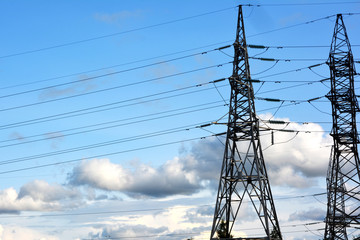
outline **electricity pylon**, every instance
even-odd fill
[[[357,145],[359,143],[356,125],[356,114],[359,110],[358,104],[354,90],[354,75],[356,74],[350,45],[345,26],[341,14],[338,13],[328,61],[327,63],[330,69],[331,91],[327,94],[327,98],[331,101],[333,124],[331,135],[333,138],[333,148],[329,165],[327,180],[327,195],[328,199],[325,231],[324,236],[324,240],[348,240],[347,228],[354,227],[360,227],[360,164]]]
[[[260,239],[282,239],[271,191],[266,170],[259,137],[259,121],[256,115],[254,101],[254,93],[250,73],[244,27],[242,9],[241,5],[239,8],[236,36],[234,47],[234,54],[233,73],[229,80],[231,87],[231,96],[229,110],[228,126],[227,135],[218,191],[212,228],[210,239],[217,239],[217,231],[221,222],[223,228],[225,222],[225,229],[222,229],[223,235],[220,239],[240,239],[235,236],[242,230],[236,222],[236,218],[241,214],[241,210],[251,207],[261,226],[264,231],[259,230],[256,236],[263,235]],[[248,211],[245,215],[249,215]]]

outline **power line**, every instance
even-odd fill
[[[192,51],[197,50],[204,48],[213,46],[232,42],[232,40],[224,41],[212,44],[202,46],[194,48],[166,54],[162,55],[133,61],[120,64],[116,64],[111,66],[94,69],[75,73],[68,74],[60,76],[48,78],[46,79],[29,82],[20,84],[12,85],[4,87],[0,87],[0,90],[30,85],[59,79],[76,76],[86,74],[103,70],[111,69],[117,67],[124,66],[147,61],[164,57],[166,57]],[[261,49],[276,48],[274,49],[293,48],[328,48],[331,46],[325,45],[300,45],[292,46],[288,45],[278,46],[271,46],[255,44],[248,44],[247,46],[248,48]],[[210,52],[214,50],[208,50],[200,53],[196,53],[196,55],[205,54]],[[351,47],[360,47],[360,44],[352,44]],[[163,63],[173,61],[172,59],[168,60],[162,61],[159,63]],[[224,48],[220,47],[215,49],[220,51]],[[192,56],[193,55],[187,55],[189,56],[184,56],[184,58]]]
[[[254,97],[255,99],[269,102],[286,102],[299,103],[313,101],[316,99],[317,100],[321,98],[323,98],[326,96],[322,96],[320,97],[309,99],[304,99],[306,100],[302,99],[303,100],[297,99],[298,100],[294,99],[284,99],[268,98],[258,97]],[[328,102],[327,100],[326,102]]]
[[[131,152],[143,150],[160,147],[176,144],[181,143],[197,140],[205,139],[207,138],[225,134],[226,133],[217,133],[219,134],[215,134],[201,137],[187,139],[176,141],[159,144],[142,147],[113,152],[96,155],[86,157],[88,158],[95,158],[106,157]],[[78,159],[73,159],[65,161],[61,161],[52,163],[45,164],[34,166],[26,167],[10,170],[8,170],[0,172],[0,174],[3,174],[16,172],[29,170],[47,167],[65,164],[82,161],[85,158],[76,158]]]
[[[54,99],[38,102],[22,105],[6,108],[0,109],[0,113],[2,111],[6,111],[29,107],[59,101],[73,98],[77,97],[86,96],[92,94],[100,93],[127,87],[151,82],[182,75],[196,72],[213,68],[221,67],[225,65],[232,63],[230,62],[227,63],[219,64],[192,70],[187,71],[154,78],[140,81],[131,83],[124,84],[108,88],[98,90],[79,94],[64,97],[60,98]],[[187,87],[186,87],[179,89],[182,90],[189,88],[196,87],[197,87],[197,85],[193,86]],[[213,80],[212,82],[204,83],[203,84],[213,83]],[[200,86],[201,86],[201,84],[197,84]]]
[[[178,91],[176,90],[172,90],[165,92],[158,93],[126,100],[100,105],[93,107],[85,108],[68,112],[56,114],[48,116],[17,122],[3,125],[0,126],[0,130],[29,125],[52,121],[78,116],[79,116],[116,109],[145,103],[167,99],[187,95],[210,90],[214,87],[208,87],[208,88],[177,94],[172,95],[148,100],[143,100],[141,99],[157,96],[167,93]],[[134,101],[136,100],[141,100],[143,101],[139,101],[118,106],[115,106],[122,103],[126,103],[130,101]],[[223,87],[227,85],[223,85],[218,87]]]
[[[84,96],[98,93],[117,89],[146,83],[166,78],[172,77],[204,70],[211,68],[220,67],[224,65],[232,63],[232,62],[225,63],[214,65],[207,67],[196,69],[188,71],[155,78],[144,80],[132,83],[125,84],[112,87],[98,90],[90,92],[79,94],[69,96],[50,100],[39,102],[16,106],[3,109],[0,109],[0,111],[6,111],[18,109],[28,107],[59,101],[69,99],[71,98]],[[260,77],[261,78],[266,78],[284,74],[294,72],[300,71],[306,69],[311,69],[323,65],[324,63],[313,65],[305,67],[269,75]],[[37,91],[40,89],[31,90],[16,94],[7,95],[1,97],[8,97],[35,91]],[[314,81],[284,81],[275,81],[276,83],[285,82],[305,82],[310,83]],[[206,83],[202,84],[214,83],[220,80],[225,80],[225,78],[216,80]],[[251,81],[256,82],[261,82],[261,80],[252,79]],[[329,79],[323,79],[319,81],[324,81]],[[271,82],[270,80],[265,82]],[[45,88],[51,88],[50,86]]]
[[[335,14],[333,15],[331,15],[324,17],[313,20],[312,20],[305,22],[300,23],[291,25],[289,26],[279,28],[270,30],[263,32],[255,34],[254,34],[247,36],[249,38],[265,34],[272,33],[274,32],[283,30],[296,27],[303,25],[305,25],[313,23],[324,20],[329,19],[336,16]]]
[[[92,112],[87,112],[79,114],[74,114],[69,116],[59,117],[59,115],[66,115],[70,114],[74,112],[65,113],[30,120],[19,122],[11,124],[0,126],[1,129],[6,129],[11,127],[15,127],[38,123],[56,120],[64,118],[78,116],[80,115],[94,113]],[[256,97],[257,99],[266,101],[275,102],[287,101],[296,104],[303,102],[309,101],[314,99],[302,100],[287,100],[268,98]],[[203,86],[208,84],[226,80],[226,78],[224,78],[200,84],[191,86],[186,88]],[[102,124],[96,124],[94,125],[82,127],[65,130],[62,131],[67,131],[86,128],[93,126],[98,126]],[[23,144],[25,143],[18,143],[14,144],[10,144],[4,146],[11,146]],[[290,88],[288,87],[283,88],[272,90],[270,91],[275,91]],[[94,112],[109,110],[111,109],[101,109]],[[118,121],[111,121],[103,124],[113,123]],[[104,129],[109,128],[114,126],[105,127],[98,129]],[[93,130],[84,131],[79,133],[84,133],[90,131],[95,131]],[[165,97],[167,98],[171,97],[180,96],[179,95]],[[142,96],[141,99],[145,98],[150,96]],[[28,141],[31,142],[41,141],[40,140]],[[116,106],[116,108],[120,107],[124,107],[124,105],[119,106]],[[12,140],[7,140],[5,141],[0,141],[1,142],[7,142]],[[155,94],[156,95],[163,94],[165,92]],[[175,91],[182,90],[181,88],[176,90],[172,90]],[[75,112],[78,112],[84,111],[83,110],[79,110]],[[69,135],[73,135],[78,133],[67,134]],[[41,134],[30,137],[35,137],[43,134]],[[128,120],[130,119],[124,119],[119,121]],[[207,88],[205,90],[209,90],[212,88]],[[126,101],[132,101],[130,100],[123,100]],[[294,85],[289,87],[295,87]],[[193,91],[192,93],[199,91]],[[59,118],[53,118],[57,116]],[[224,87],[225,85],[219,86]],[[154,102],[154,100],[149,100]],[[155,99],[156,101],[160,99]],[[86,111],[90,109],[85,109]],[[120,125],[115,125],[116,127]],[[168,93],[167,90],[165,93]],[[189,93],[185,93],[185,94],[189,94]],[[304,84],[299,84],[302,85]],[[300,85],[295,85],[298,86]],[[163,99],[165,98],[160,98]],[[173,110],[176,111],[178,110]],[[133,119],[135,118],[130,118]],[[1,146],[0,147],[5,147]]]
[[[318,67],[323,65],[327,63],[323,62],[318,64],[317,64],[304,67],[295,69],[282,72],[278,73],[276,73],[260,77],[258,78],[262,78],[260,79],[271,77],[280,75],[289,73],[294,72],[296,72],[311,68]],[[298,81],[293,81],[289,80],[291,81],[287,81],[288,82],[300,82]],[[310,81],[300,81],[303,82],[312,82]],[[281,82],[285,82],[285,81],[281,81]],[[280,81],[275,81],[278,82]]]
[[[229,40],[220,42],[189,49],[166,54],[133,61],[100,68],[85,71],[74,73],[72,73],[60,76],[48,78],[41,80],[34,81],[25,83],[7,86],[4,87],[0,87],[0,90],[30,85],[54,80],[86,74],[103,70],[111,69],[117,67],[124,66],[156,59],[170,56],[205,48],[222,44],[230,43],[234,40]],[[255,44],[248,44],[246,47],[256,49],[264,49],[273,48],[277,49],[292,48],[328,48],[331,46],[327,45],[293,45],[271,46]],[[360,44],[352,44],[351,47],[360,47]],[[208,50],[197,54],[208,53],[213,50]],[[222,47],[220,47],[215,50],[222,49]],[[165,60],[170,62],[171,60]]]
[[[127,213],[135,213],[139,212],[158,211],[175,209],[188,208],[194,208],[211,207],[214,205],[212,204],[201,204],[203,205],[187,206],[181,206],[161,208],[134,209],[126,210],[103,211],[93,212],[71,213],[46,214],[38,215],[18,215],[4,216],[0,216],[0,218],[26,218],[47,217],[61,217],[66,216],[99,215],[104,214]],[[300,195],[280,197],[275,197],[276,200],[285,200],[310,197],[325,195],[328,193],[324,192],[321,192],[323,193],[319,193],[304,195]],[[319,222],[314,222],[299,224],[294,224],[286,225],[283,227],[294,227],[304,225],[312,225],[322,223],[324,222],[317,221]],[[257,228],[252,228],[251,230],[254,229],[259,229]],[[243,229],[245,230],[249,230],[251,229]]]
[[[37,49],[20,52],[6,55],[0,56],[0,60],[1,59],[18,56],[33,53],[49,50],[64,47],[83,43],[101,39],[108,38],[121,35],[138,31],[152,28],[170,24],[187,20],[217,13],[225,11],[236,8],[237,7],[230,7],[222,9],[208,12],[191,16],[178,19],[165,22],[146,26],[132,29],[119,32],[100,36],[81,40],[65,43],[51,46]]]
[[[310,85],[316,83],[320,83],[324,80],[320,80],[318,81],[308,82],[294,85],[280,88],[269,90],[257,93],[260,94],[268,93],[272,92],[286,90],[291,88],[295,88],[303,86]]]
[[[281,49],[288,48],[330,48],[330,45],[286,45],[270,46],[264,45],[252,44],[248,44],[250,45],[246,45],[250,48],[256,49],[269,48]],[[351,47],[360,47],[360,44],[352,44]]]
[[[95,127],[99,127],[97,128],[75,132],[67,134],[62,134],[58,136],[51,136],[50,139],[60,138],[80,134],[96,131],[112,128],[150,121],[164,118],[176,116],[215,108],[225,105],[223,104],[219,104],[223,101],[216,101],[203,104],[193,105],[192,106],[175,109],[160,112],[121,119],[105,122],[88,125],[74,128],[67,129],[57,130],[50,132],[46,132],[29,136],[23,137],[20,139],[22,140],[40,137],[54,133],[61,132],[61,133],[68,132]],[[0,145],[0,148],[13,146],[31,143],[35,142],[49,140],[47,139],[37,139],[33,140],[23,142],[13,143],[4,145]],[[5,143],[9,142],[18,141],[18,139],[12,139],[8,140],[4,140],[0,141],[0,143]],[[214,106],[209,106],[209,105],[220,103]],[[116,125],[105,126],[110,124],[114,124]],[[164,116],[155,117],[159,115],[163,115]],[[199,109],[193,109],[197,107]],[[140,118],[142,120],[136,120]],[[130,120],[131,122],[125,122]],[[182,110],[183,112],[178,112]],[[124,122],[126,123],[120,123]],[[183,110],[188,110],[184,111]]]
[[[83,78],[83,79],[71,81],[63,83],[48,86],[19,92],[9,94],[1,96],[0,97],[1,98],[5,98],[26,94],[41,91],[53,88],[66,86],[72,84],[85,82],[91,80],[105,77],[131,71],[137,70],[139,69],[157,65],[165,63],[182,59],[198,55],[203,53],[196,53],[189,55],[175,58],[168,60],[157,62],[135,67],[122,70],[116,71],[110,73],[102,74],[96,76]],[[226,62],[228,63],[224,63],[216,65],[210,66],[209,68],[223,65],[228,64],[233,62]],[[206,67],[205,68],[201,68],[198,70],[202,70],[206,69]],[[210,52],[215,51],[216,49],[212,50],[208,51]],[[136,84],[127,84],[130,86]],[[229,47],[230,45],[226,46],[224,47]]]
[[[337,5],[352,4],[356,4],[360,3],[359,1],[353,1],[349,2],[323,2],[305,3],[288,3],[270,4],[246,4],[241,6],[254,6],[259,7],[266,6],[270,7],[275,6],[273,7],[282,6],[307,6],[324,5]]]
[[[249,59],[259,60],[264,61],[282,61],[286,62],[297,61],[325,61],[328,59],[303,59],[289,58],[285,59],[273,58],[255,57],[249,57]]]
[[[236,8],[237,6],[214,11],[183,18],[162,23],[147,26],[125,31],[115,33],[87,39],[61,44],[43,48],[16,53],[0,56],[0,59],[33,53],[49,50],[57,48],[69,46],[82,43],[111,37],[132,32],[138,31],[150,28],[164,25],[173,23],[190,19],[207,15],[224,11]],[[288,26],[259,33],[247,36],[252,37],[273,32],[291,28],[298,26],[312,23],[326,19],[336,16],[337,15],[331,15],[329,16],[301,23]],[[359,13],[343,13],[343,15],[356,15]],[[246,6],[255,6],[250,4],[249,4]]]
[[[186,87],[180,89],[163,92],[146,96],[138,97],[133,99],[116,102],[111,103],[93,107],[82,109],[74,111],[50,116],[11,124],[0,126],[0,130],[6,128],[13,126],[18,126],[18,124],[23,125],[21,124],[26,123],[44,119],[49,118],[81,112],[104,107],[117,104],[122,103],[129,101],[137,100],[152,96],[163,94],[171,92],[204,85],[211,83],[214,83],[225,80],[227,79],[225,78],[220,79],[192,86]],[[103,91],[111,90],[115,88],[126,87],[130,85],[140,84],[161,79],[180,75],[185,74],[192,72],[214,67],[219,67],[232,62],[221,64],[199,69],[192,70],[185,72],[178,73],[162,77],[150,79],[118,86],[108,89],[98,90]],[[293,86],[286,87],[262,92],[258,93],[261,94],[276,91],[292,88],[323,81],[330,80],[328,79],[321,79],[323,80],[315,81],[273,81],[277,83],[286,82],[304,82],[307,84],[300,84]],[[262,76],[261,79],[298,71],[323,65],[324,63],[313,65],[310,66],[287,71],[268,75],[266,76]],[[32,106],[48,102],[51,102],[65,99],[67,98],[76,97],[77,95],[71,96],[59,99],[50,100],[45,102],[35,103],[3,109],[0,109],[0,111],[6,111],[25,107]],[[255,82],[259,82],[263,80],[261,80],[252,79],[251,81]],[[79,94],[81,95],[90,94],[86,93],[84,94]],[[266,82],[272,82],[267,80]],[[83,114],[89,114],[88,112]],[[78,116],[77,114],[72,116]]]
[[[154,137],[186,131],[194,130],[195,129],[202,128],[201,124],[205,124],[204,122],[180,127],[148,133],[143,133],[139,135],[103,142],[77,147],[51,152],[34,155],[23,157],[12,159],[4,160],[0,161],[0,165],[5,165],[10,164],[27,161],[36,159],[59,155],[85,150],[97,148],[111,145],[130,142],[144,139]]]
[[[0,165],[12,163],[25,161],[34,159],[47,157],[72,152],[100,147],[121,143],[131,141],[157,136],[165,134],[169,134],[182,131],[187,131],[193,129],[199,128],[203,128],[212,125],[213,121],[207,121],[209,122],[194,124],[196,125],[190,125],[182,127],[159,131],[126,138],[118,139],[110,141],[93,144],[64,150],[54,152],[46,153],[25,157],[18,158],[14,159],[4,160],[0,162]],[[313,132],[324,132],[326,131],[302,130],[295,130],[279,129],[268,127],[267,126],[266,130],[271,130],[287,132],[293,132],[297,133],[302,132],[308,133]],[[271,124],[285,124],[285,121],[273,120],[266,121]],[[149,120],[158,119],[157,117],[152,119],[147,119],[139,121],[138,122],[149,121]],[[30,141],[24,143],[27,143],[44,140],[45,139]],[[11,145],[0,146],[2,147],[6,147],[20,144],[13,144]],[[137,122],[133,122],[129,123],[122,124],[120,125],[125,125],[132,124]],[[178,114],[173,114],[169,116],[174,116]],[[104,127],[106,128],[115,127],[111,126],[109,127]],[[89,130],[91,131],[100,130],[96,129],[94,130]],[[206,123],[211,122],[210,125]],[[61,136],[67,136],[66,134]],[[288,124],[292,122],[287,122]],[[89,132],[88,130],[84,132]],[[72,135],[71,133],[67,135]],[[164,116],[160,117],[163,118]],[[180,114],[184,113],[179,113]]]
[[[157,56],[128,62],[120,64],[113,65],[111,66],[94,69],[80,72],[68,74],[60,76],[48,78],[40,80],[25,83],[8,86],[4,87],[0,87],[0,90],[19,87],[24,86],[31,85],[44,82],[61,79],[63,78],[72,77],[84,74],[86,74],[99,71],[111,69],[117,67],[124,66],[147,61],[156,59],[166,57],[183,53],[201,49],[231,42],[229,39],[228,41],[224,41],[216,43],[198,47],[170,53]],[[200,53],[196,53],[196,55],[205,54],[206,54],[213,51],[214,50],[208,50]],[[168,61],[175,61],[171,59],[159,62],[160,65],[160,63],[164,63]],[[215,50],[217,50],[223,47],[220,47]],[[189,57],[193,55],[191,54],[192,55],[188,55]],[[185,58],[188,56],[183,56]]]

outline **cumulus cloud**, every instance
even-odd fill
[[[189,194],[195,192],[199,187],[196,176],[191,172],[186,172],[183,165],[177,157],[158,168],[154,168],[148,165],[142,164],[137,167],[134,171],[129,170],[118,164],[111,163],[108,159],[95,159],[83,162],[78,166],[74,168],[72,173],[69,176],[69,182],[73,185],[87,185],[104,190],[117,191],[121,191],[133,196],[138,197],[142,196],[161,197],[176,194]]]
[[[150,213],[143,213],[137,212],[131,213],[131,216],[121,215],[112,217],[110,221],[101,221],[96,225],[96,229],[91,231],[88,236],[93,239],[100,239],[108,237],[121,239],[125,236],[129,237],[144,238],[151,236],[151,239],[168,239],[171,235],[171,239],[179,240],[193,236],[196,240],[199,237],[192,235],[187,235],[190,233],[197,233],[201,234],[201,232],[206,231],[206,236],[209,237],[209,228],[211,228],[211,223],[210,223],[212,216],[206,214],[202,216],[201,211],[197,211],[197,206],[191,206],[177,205],[170,208],[164,208],[163,210]],[[195,214],[202,220],[200,221],[189,221],[188,212]]]
[[[0,213],[18,213],[21,211],[41,211],[45,210],[45,211],[53,209],[57,209],[60,207],[56,204],[52,203],[48,203],[41,201],[37,201],[33,199],[30,197],[22,198],[18,198],[18,194],[14,188],[10,188],[0,191]]]
[[[40,200],[46,202],[50,202],[62,200],[67,199],[73,199],[78,197],[79,195],[78,191],[73,189],[64,188],[63,186],[57,184],[51,185],[48,183],[44,181],[39,180],[35,180],[29,183],[28,183],[21,187],[18,197],[20,199],[28,197],[30,197],[35,200]]]
[[[113,163],[108,159],[95,159],[84,161],[68,175],[69,183],[76,186],[85,185],[108,191],[119,191],[134,197],[148,196],[153,197],[162,197],[179,194],[189,195],[206,188],[216,190],[223,157],[224,146],[215,138],[210,138],[193,143],[191,147],[184,147],[179,156],[167,161],[157,168],[144,164],[139,164],[132,170],[126,168],[120,164]],[[325,177],[330,152],[330,148],[325,146],[331,144],[331,138],[325,135],[321,126],[313,123],[304,124],[290,123],[286,128],[295,132],[274,131],[274,145],[272,145],[270,135],[260,138],[264,149],[264,157],[271,184],[299,188],[305,188],[316,184],[316,177]],[[271,128],[281,128],[277,125],[268,124]]]
[[[65,208],[74,207],[77,201],[72,201],[80,196],[76,190],[74,190],[65,188],[60,185],[55,184],[51,185],[44,181],[36,180],[26,184],[20,189],[19,193],[13,188],[4,189],[0,191],[0,213],[18,213],[21,211],[52,211],[59,210]],[[63,203],[68,200],[67,204]]]
[[[159,167],[155,168],[149,165],[143,164],[136,165],[134,170],[130,170],[119,164],[112,163],[109,159],[95,159],[84,161],[78,166],[68,175],[69,183],[76,186],[85,185],[104,190],[113,191],[121,191],[133,197],[141,197],[145,196],[152,197],[162,197],[179,194],[187,195],[192,194],[211,185],[216,186],[219,174],[219,170],[221,166],[223,151],[223,146],[214,138],[201,141],[194,144],[189,150],[185,151],[179,156],[169,160]]]
[[[295,131],[293,132],[288,132],[274,131],[274,145],[272,145],[270,136],[264,137],[261,140],[266,149],[264,152],[264,156],[268,173],[272,184],[300,188],[305,188],[314,184],[314,179],[317,177],[325,177],[327,170],[330,154],[330,145],[333,143],[331,137],[325,134],[323,128],[319,125],[314,123],[300,124],[293,122],[287,125],[286,129]],[[273,128],[280,129],[284,127],[283,125],[267,124]],[[279,120],[290,121],[287,119],[281,119]]]

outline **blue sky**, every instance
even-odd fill
[[[40,1],[0,1],[0,25],[3,32],[0,47],[0,109],[2,113],[0,147],[2,154],[0,177],[0,240],[23,239],[126,239],[123,237],[159,239],[209,239],[222,158],[224,137],[212,135],[227,131],[224,124],[203,125],[215,122],[226,124],[230,91],[227,80],[213,82],[231,76],[233,48],[218,49],[232,44],[235,37],[238,4],[257,4],[261,6],[243,6],[247,44],[267,46],[263,49],[249,48],[251,77],[262,81],[254,84],[257,114],[261,120],[273,119],[287,121],[286,125],[266,125],[276,129],[285,128],[295,132],[275,132],[273,146],[269,130],[262,133],[261,140],[280,224],[285,239],[317,239],[321,237],[326,208],[325,183],[326,171],[330,154],[331,107],[325,96],[329,90],[329,81],[320,81],[329,77],[329,70],[326,64],[335,23],[335,15],[342,12],[355,59],[360,60],[360,43],[359,26],[360,1],[344,1],[292,1],[290,6],[287,1],[150,1]],[[243,212],[239,221],[242,228],[235,233],[241,236],[252,236],[260,233],[253,229],[255,219],[252,213]],[[265,97],[282,101],[264,101]],[[351,235],[359,235],[359,231],[352,230]],[[258,58],[273,58],[273,62]],[[319,97],[310,104],[306,101]]]

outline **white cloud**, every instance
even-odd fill
[[[109,159],[95,159],[84,161],[69,174],[69,183],[76,186],[85,185],[104,190],[113,191],[121,191],[133,197],[141,197],[145,196],[158,197],[164,197],[172,195],[183,194],[187,195],[195,193],[211,185],[216,188],[223,155],[223,146],[214,138],[200,141],[196,143],[187,151],[183,151],[182,156],[175,157],[157,168],[144,164],[138,164],[134,166],[136,170],[130,170],[119,164],[112,163]]]
[[[288,132],[274,131],[274,145],[271,146],[271,136],[268,135],[261,138],[263,149],[267,149],[264,152],[264,156],[265,162],[271,183],[275,185],[288,186],[298,188],[305,188],[315,184],[315,178],[320,177],[324,177],[325,179],[330,155],[330,146],[332,143],[331,137],[325,133],[320,125],[314,123],[300,124],[292,122],[285,128],[289,130],[294,130],[294,132]],[[280,129],[284,127],[284,125],[267,124],[273,128]],[[287,119],[276,119],[279,120],[290,121]]]
[[[134,197],[141,197],[145,196],[160,197],[181,194],[189,195],[209,187],[213,190],[217,189],[218,179],[222,162],[224,147],[215,137],[196,142],[189,148],[182,149],[182,153],[157,168],[143,164],[137,164],[134,170],[125,169],[123,165],[113,163],[108,159],[95,159],[84,161],[69,174],[69,182],[73,185],[87,185],[99,189],[110,191],[119,191]],[[324,134],[321,126],[313,123],[303,125],[296,123],[290,123],[286,129],[291,129],[296,132],[275,131],[274,138],[274,145],[266,149],[271,143],[270,135],[263,136],[261,140],[264,150],[264,157],[271,184],[299,188],[314,186],[318,177],[325,177],[328,164],[330,147],[323,147],[331,144],[331,138]],[[283,128],[273,124],[267,124],[273,128]]]
[[[174,158],[160,167],[156,169],[148,165],[142,164],[138,165],[134,171],[129,170],[118,164],[111,163],[108,159],[95,159],[82,162],[79,166],[74,168],[73,172],[69,176],[70,183],[74,185],[87,185],[104,190],[117,191],[122,191],[136,197],[144,196],[161,197],[176,194],[189,194],[194,192],[199,189],[199,184],[197,181],[197,176],[192,172],[186,172],[183,163],[180,162],[178,158]]]
[[[21,211],[46,211],[59,209],[59,205],[55,203],[47,203],[40,200],[35,200],[32,198],[28,196],[29,197],[18,198],[18,194],[14,188],[9,188],[4,190],[0,191],[0,212],[3,213],[15,213]]]
[[[3,189],[5,190],[0,191],[0,213],[16,213],[22,211],[49,211],[62,210],[60,209],[75,207],[79,202],[73,200],[78,198],[79,196],[78,192],[75,190],[65,188],[57,184],[51,185],[43,181],[36,180],[26,184],[20,189],[19,193],[13,188]]]
[[[205,230],[207,238],[211,227],[209,222],[212,216],[204,215],[198,213],[196,214],[198,218],[205,218],[201,221],[189,221],[189,211],[194,214],[198,208],[194,206],[188,206],[178,205],[149,214],[134,213],[129,216],[115,216],[105,221],[97,223],[98,229],[91,232],[89,236],[96,239],[102,237],[110,236],[116,238],[120,238],[124,236],[130,237],[151,236],[152,239],[166,239],[171,237],[171,239],[178,240],[188,238],[195,235],[188,233],[196,233],[199,235]]]
[[[21,187],[18,197],[20,199],[28,197],[31,197],[32,199],[47,202],[59,201],[60,200],[78,198],[79,194],[77,190],[65,188],[59,184],[55,184],[51,185],[48,183],[44,181],[39,180],[35,180],[29,183],[28,183]]]

